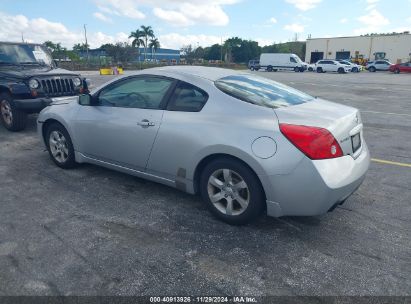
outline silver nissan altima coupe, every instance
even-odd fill
[[[164,67],[146,70],[115,79],[86,95],[57,99],[40,113],[38,120],[38,131],[44,142],[54,163],[61,168],[72,168],[78,163],[89,163],[106,167],[170,186],[192,194],[200,194],[212,213],[225,222],[232,224],[246,224],[265,212],[270,216],[309,216],[323,214],[341,204],[360,186],[368,169],[370,160],[369,152],[363,137],[363,127],[359,111],[354,108],[316,98],[274,81],[243,72],[217,68],[195,67]]]

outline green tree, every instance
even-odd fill
[[[142,33],[143,33],[144,41],[145,59],[146,61],[147,57],[146,59],[148,44],[148,42],[149,38],[153,38],[155,37],[154,32],[151,26],[146,26],[142,25],[140,28]]]
[[[140,48],[141,45],[144,45],[144,42],[143,38],[144,36],[143,32],[138,29],[136,31],[132,32],[131,33],[129,37],[133,39],[132,42],[132,47],[135,48]]]
[[[220,60],[221,56],[222,46],[219,44],[215,44],[210,47],[205,48],[204,51],[204,59],[207,60]]]
[[[149,49],[150,47],[152,51],[152,59],[156,59],[155,56],[157,49],[160,48],[160,43],[158,39],[156,38],[152,38],[150,41],[149,45]]]

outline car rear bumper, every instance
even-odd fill
[[[355,160],[352,156],[346,156],[334,159],[322,160],[311,160],[305,157],[292,173],[285,175],[274,175],[268,176],[270,189],[266,189],[267,203],[267,214],[274,217],[285,216],[311,216],[323,214],[334,209],[334,207],[343,202],[353,193],[357,190],[362,183],[364,179],[370,163],[370,157],[368,149],[363,141],[362,151]]]

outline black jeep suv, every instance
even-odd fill
[[[58,97],[78,95],[88,91],[86,80],[80,77],[80,75],[57,67],[46,47],[38,44],[0,42],[0,119],[5,128],[11,131],[19,131],[25,129],[27,122],[27,115],[33,113],[38,113],[51,102],[51,98]]]

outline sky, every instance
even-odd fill
[[[195,46],[208,46],[234,36],[258,41],[261,46],[293,40],[296,36],[300,40],[305,40],[310,34],[312,38],[359,35],[368,33],[411,31],[411,0],[234,0],[72,0],[68,1],[46,0],[0,0],[0,41],[22,41],[22,35],[25,41],[42,43],[47,40],[58,42],[69,49],[76,43],[84,43],[84,24],[86,24],[88,40],[91,48],[98,48],[101,44],[127,41],[130,33],[143,25],[151,25],[162,47],[178,49],[189,44]]]

